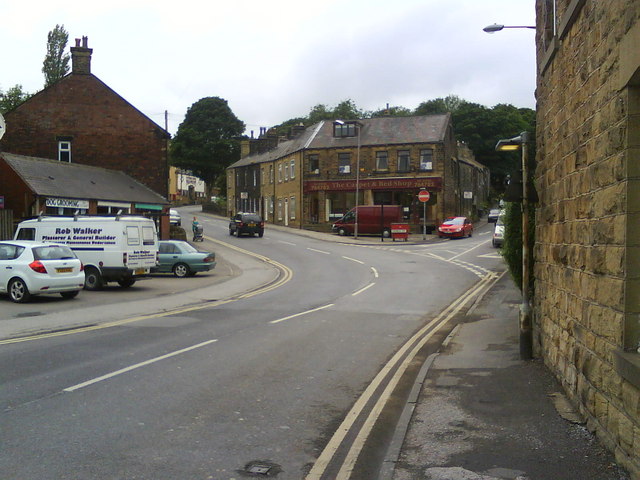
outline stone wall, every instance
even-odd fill
[[[615,455],[619,462],[640,479],[640,408],[638,336],[638,316],[628,312],[638,312],[638,294],[630,288],[630,276],[635,275],[632,245],[637,245],[639,229],[631,224],[631,212],[638,209],[629,199],[635,194],[631,167],[640,161],[628,142],[640,131],[629,122],[630,98],[634,93],[634,85],[619,85],[620,43],[640,26],[640,3],[633,0],[600,1],[557,0],[557,36],[550,44],[542,38],[545,1],[537,0],[537,23],[538,67],[537,96],[537,167],[535,181],[540,197],[536,218],[534,321],[535,350],[561,382],[567,393],[587,420],[587,425]]]

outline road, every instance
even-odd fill
[[[199,215],[207,237],[204,248],[248,258],[225,282],[206,287],[186,302],[183,293],[141,293],[134,301],[108,303],[89,308],[68,307],[51,315],[68,315],[78,322],[84,310],[91,310],[90,327],[0,344],[0,360],[4,366],[1,391],[3,447],[0,453],[0,468],[5,478],[82,479],[233,479],[253,474],[284,479],[375,478],[404,400],[423,359],[436,348],[471,304],[504,266],[490,245],[489,228],[467,239],[411,245],[390,242],[353,245],[304,236],[268,227],[263,238],[229,237],[226,221]],[[242,293],[225,297],[225,285],[245,279]]]

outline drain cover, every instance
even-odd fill
[[[253,465],[247,470],[249,473],[258,474],[268,474],[270,469],[272,468],[271,466],[267,466],[261,465],[257,464],[259,465]]]
[[[280,466],[271,462],[262,460],[258,460],[247,463],[241,473],[248,476],[263,477],[275,477],[282,471]]]

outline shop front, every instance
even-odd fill
[[[404,217],[414,230],[423,224],[423,212],[426,212],[426,224],[432,226],[436,224],[442,216],[438,196],[442,189],[442,179],[438,177],[423,177],[421,178],[396,178],[374,179],[368,178],[357,181],[353,180],[310,180],[304,182],[304,194],[306,199],[304,217],[305,223],[316,224],[330,224],[341,217],[352,208],[357,205],[399,205],[403,207]],[[425,209],[417,197],[418,192],[423,189],[429,190],[431,197]],[[358,198],[356,202],[356,189],[358,193]]]

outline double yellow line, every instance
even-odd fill
[[[450,305],[406,342],[382,369],[356,402],[332,437],[307,476],[305,480],[320,480],[356,421],[360,416],[367,405],[390,371],[396,369],[393,376],[371,410],[352,444],[343,462],[335,480],[349,480],[357,460],[375,424],[400,380],[421,349],[438,330],[467,306],[472,299],[478,298],[492,287],[505,273],[500,274],[488,274]]]

